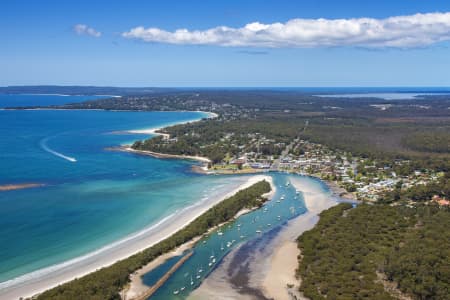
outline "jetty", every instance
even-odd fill
[[[193,251],[191,251],[184,256],[167,272],[152,286],[147,290],[146,291],[130,300],[145,300],[152,296],[171,276],[174,273],[193,255]]]

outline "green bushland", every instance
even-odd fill
[[[300,289],[309,299],[396,299],[385,290],[376,273],[384,274],[388,281],[393,281],[401,292],[406,293],[414,299],[447,299],[450,294],[450,235],[448,229],[450,225],[450,211],[436,206],[420,206],[413,208],[402,206],[374,205],[360,205],[353,210],[349,204],[342,204],[321,213],[319,221],[315,228],[301,235],[297,242],[302,252],[297,273],[303,279]]]
[[[196,237],[206,233],[210,228],[232,219],[241,209],[257,207],[261,206],[266,199],[261,196],[271,190],[270,184],[267,181],[263,180],[245,189],[241,190],[232,196],[215,205],[188,225],[170,237],[149,248],[126,259],[119,261],[112,265],[101,269],[78,279],[69,282],[47,291],[38,296],[37,299],[59,299],[63,300],[80,299],[97,299],[101,300],[110,299],[120,299],[119,291],[129,282],[129,275],[150,262],[159,256],[171,250]]]
[[[450,153],[450,134],[447,132],[420,132],[407,136],[403,139],[403,143],[412,149],[419,151],[430,152]]]

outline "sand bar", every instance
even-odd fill
[[[290,181],[296,189],[302,192],[305,204],[308,211],[304,214],[290,221],[286,227],[281,232],[273,244],[277,245],[272,255],[268,258],[270,261],[263,280],[262,287],[268,297],[284,300],[291,300],[294,295],[298,299],[304,299],[298,291],[301,279],[297,279],[295,275],[298,264],[297,257],[301,254],[297,246],[296,238],[304,232],[313,228],[319,219],[319,214],[323,211],[337,204],[338,203],[331,193],[325,193],[318,184],[310,184],[306,181],[293,177]],[[292,284],[293,288],[288,288],[288,284]]]
[[[10,184],[0,185],[0,192],[3,191],[7,191],[23,189],[31,188],[40,187],[44,186],[44,184],[36,183],[25,183],[21,184]]]

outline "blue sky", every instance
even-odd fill
[[[334,0],[220,1],[71,1],[17,1],[3,1],[0,5],[0,86],[42,84],[136,86],[305,86],[450,86],[450,25],[447,21],[450,10],[450,2],[441,0],[339,1]],[[377,26],[384,26],[377,36],[369,38],[367,33],[354,34],[351,27],[366,22],[353,20],[367,17]],[[419,18],[424,25],[420,28],[412,26],[405,29],[395,17],[407,15],[407,22],[416,22],[419,14],[431,14]],[[346,25],[338,31],[335,19],[345,19]],[[257,23],[257,30],[247,30],[246,24]],[[180,37],[176,30],[186,28],[187,34]],[[306,25],[313,34],[304,34]],[[144,27],[139,31],[131,31],[140,26]],[[294,29],[294,35],[284,35]],[[226,26],[226,31],[216,28]],[[294,19],[305,20],[296,23]]]

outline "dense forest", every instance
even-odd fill
[[[261,206],[266,199],[261,196],[271,190],[270,184],[266,181],[261,181],[240,191],[211,208],[188,225],[170,237],[147,249],[126,259],[120,261],[110,266],[89,274],[83,277],[49,290],[39,295],[37,299],[85,300],[92,299],[104,300],[111,299],[120,299],[119,291],[129,282],[129,275],[162,254],[168,252],[197,236],[204,234],[212,227],[218,225],[231,219],[243,208],[251,208]]]
[[[447,299],[450,294],[450,222],[450,210],[434,206],[420,206],[413,208],[402,206],[372,205],[360,205],[354,209],[348,204],[342,204],[321,213],[319,221],[315,228],[299,237],[298,244],[302,254],[297,272],[302,279],[300,290],[310,299],[396,299],[398,295],[406,294],[414,299]]]

